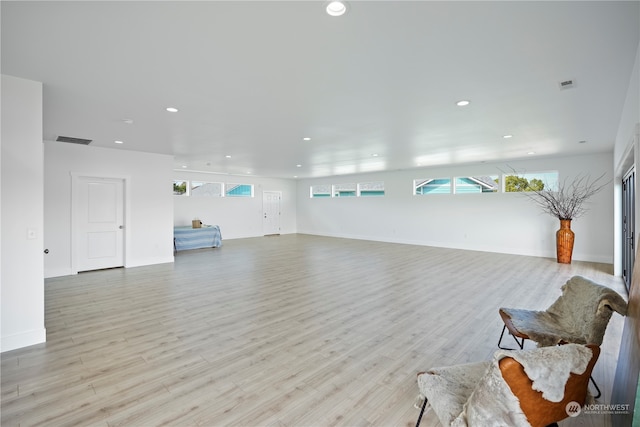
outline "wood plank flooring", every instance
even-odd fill
[[[489,359],[494,352],[502,325],[498,313],[499,306],[544,309],[560,295],[560,286],[573,275],[581,274],[625,294],[621,279],[612,276],[610,265],[579,262],[564,266],[551,259],[302,235],[226,240],[221,248],[178,252],[173,264],[99,271],[45,280],[47,343],[1,354],[1,425],[11,426],[413,426],[419,411],[412,406],[418,393],[415,374],[430,367]],[[603,392],[600,403],[609,403],[623,320],[615,313],[606,332],[602,355],[593,373]],[[584,415],[562,422],[562,426],[611,426],[608,415]],[[429,411],[421,426],[439,426],[434,414]]]

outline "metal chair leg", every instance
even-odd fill
[[[590,376],[590,380],[597,391],[597,395],[594,396],[594,399],[600,398],[601,396],[601,391],[597,385],[594,379],[593,380],[593,376]]]
[[[498,348],[506,350],[514,350],[516,349],[501,346],[501,342],[503,338],[504,334],[507,329],[506,325],[504,325],[500,336],[498,344]],[[517,337],[509,333],[513,338],[518,345],[521,350],[523,349],[524,345],[524,338],[521,339],[521,341],[518,341]]]
[[[416,427],[419,427],[421,420],[422,417],[424,413],[428,401],[425,395],[423,404],[418,418],[416,423]]]
[[[503,349],[505,349],[500,345],[504,334],[506,329],[506,325],[504,325],[498,342],[498,348]]]

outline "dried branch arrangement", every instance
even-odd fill
[[[579,175],[572,181],[569,184],[566,179],[558,185],[557,191],[547,189],[537,190],[533,190],[523,193],[533,201],[545,212],[561,220],[571,220],[580,217],[588,210],[585,206],[585,202],[608,185],[610,181],[603,181],[606,174],[603,174],[593,180],[587,175]]]

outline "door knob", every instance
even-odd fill
[[[125,226],[121,225],[120,224],[119,229],[123,229],[124,227]]]
[[[48,249],[44,249],[44,253],[47,254],[49,253],[49,250]]]

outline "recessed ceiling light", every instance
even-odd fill
[[[377,153],[373,153],[372,156],[373,157],[378,157],[378,154]]]
[[[503,135],[504,140],[505,139],[509,139],[513,137],[513,135],[509,134],[505,135]]]
[[[531,151],[526,154],[531,155],[537,154],[533,151]]]
[[[123,141],[119,140],[115,140],[114,143],[119,144],[123,144]]]
[[[187,168],[187,165],[182,165],[182,168]]]
[[[346,13],[347,9],[346,3],[342,1],[331,1],[327,3],[326,8],[326,13],[330,15],[331,16],[340,16]]]
[[[229,155],[224,156],[227,158],[231,158],[233,156]]]
[[[295,166],[299,168],[303,166],[301,164],[297,164],[297,165]]]
[[[135,122],[131,119],[123,119],[123,122],[126,124],[132,124]]]
[[[466,106],[470,104],[470,101],[466,100],[461,100],[456,103],[457,106]]]
[[[178,109],[174,107],[168,107],[167,106],[166,111],[171,112],[178,112]]]
[[[564,89],[573,88],[575,85],[575,80],[571,79],[567,79],[567,80],[560,81],[559,84],[560,89]]]
[[[309,141],[312,139],[309,137],[304,137],[303,140],[305,141]]]

